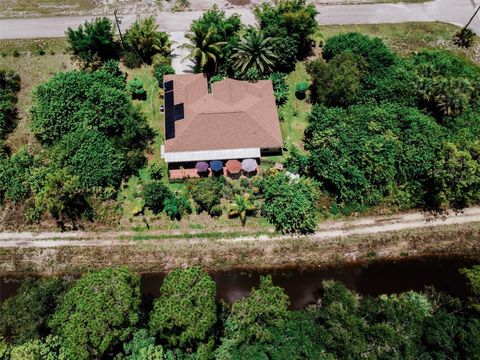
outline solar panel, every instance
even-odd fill
[[[165,92],[170,91],[174,90],[173,89],[173,80],[171,80],[164,83],[164,90]]]
[[[164,97],[165,101],[165,131],[166,139],[170,139],[175,137],[175,127],[174,120],[175,122],[174,101],[174,96],[173,91],[168,91],[170,92],[166,92]]]
[[[184,105],[185,104],[181,103],[174,106],[174,119],[176,120],[180,120],[184,118]]]

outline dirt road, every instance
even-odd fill
[[[384,233],[391,233],[406,230],[474,223],[480,222],[480,207],[472,207],[459,214],[451,214],[443,218],[432,219],[419,212],[387,217],[369,217],[356,220],[338,221],[330,221],[320,224],[318,231],[307,237],[315,240],[330,239],[360,235],[364,235]],[[169,232],[159,231],[142,232],[142,236],[148,236],[149,240],[133,240],[137,233],[130,231],[100,233],[86,232],[69,232],[61,233],[49,232],[41,233],[19,232],[8,232],[0,233],[0,248],[49,248],[69,246],[74,247],[85,247],[125,245],[134,245],[140,242],[149,243],[165,240]],[[247,234],[243,236],[231,237],[226,234],[215,241],[224,242],[249,242],[254,241],[291,239],[291,236],[268,234],[254,236]],[[195,234],[200,238],[202,233],[189,233],[185,238],[195,242]],[[174,233],[171,238],[182,239],[181,234]]]

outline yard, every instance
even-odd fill
[[[19,110],[20,120],[14,132],[9,136],[7,143],[14,151],[24,145],[35,146],[35,139],[29,132],[29,108],[31,101],[31,94],[36,85],[47,80],[56,72],[69,70],[75,67],[65,49],[66,44],[64,39],[38,39],[34,40],[22,40],[0,41],[1,68],[13,69],[20,74],[22,81],[22,88],[19,94]],[[468,51],[455,48],[451,43],[451,38],[457,27],[440,23],[409,23],[407,24],[392,24],[337,26],[323,26],[321,30],[324,39],[335,34],[352,31],[358,31],[366,34],[383,38],[388,45],[403,55],[425,48],[440,47],[463,53],[469,58],[478,60],[479,49],[478,44]],[[138,192],[139,184],[150,176],[147,170],[142,170],[138,177],[133,177],[123,186],[119,196],[122,198],[123,210],[120,214],[111,209],[105,212],[105,225],[112,217],[119,218],[125,227],[143,227],[146,220],[156,226],[163,228],[171,227],[189,229],[202,229],[215,230],[220,228],[241,226],[238,219],[228,219],[225,213],[214,221],[210,221],[210,217],[204,214],[194,215],[177,223],[169,221],[164,214],[157,216],[147,213],[143,217],[133,216],[141,206]],[[295,84],[309,79],[304,63],[297,63],[295,70],[288,75],[289,94],[286,102],[279,111],[282,118],[281,128],[285,146],[288,150],[293,145],[301,149],[303,148],[303,132],[311,105],[305,100],[299,100],[295,95]],[[140,106],[156,134],[154,143],[147,152],[148,164],[163,163],[160,157],[160,147],[163,141],[163,115],[159,110],[162,100],[158,83],[151,73],[151,67],[147,67],[131,70],[122,68],[128,75],[128,81],[136,77],[142,81],[147,92],[147,101],[133,101]],[[247,227],[254,231],[264,228],[267,224],[264,218],[250,218],[247,223]],[[170,184],[172,191],[186,192],[186,184]],[[284,156],[266,160],[266,166],[271,167],[274,162],[284,160]]]

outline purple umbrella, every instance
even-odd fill
[[[209,167],[209,164],[207,162],[203,161],[200,161],[196,163],[195,168],[196,168],[198,172],[202,173],[203,172],[207,172]]]

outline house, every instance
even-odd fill
[[[258,159],[263,156],[281,153],[282,141],[280,126],[271,80],[261,80],[255,83],[230,79],[226,79],[212,83],[210,92],[206,77],[202,74],[180,74],[178,75],[165,75],[164,80],[165,118],[165,141],[162,147],[162,156],[168,165],[170,177],[198,177],[195,167],[198,162],[208,162],[214,160],[219,160],[225,163],[229,160]]]

